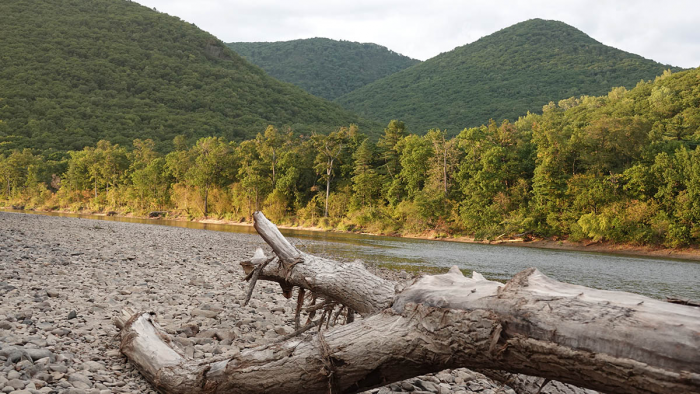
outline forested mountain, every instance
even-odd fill
[[[238,42],[226,44],[232,49],[276,78],[296,85],[317,96],[332,100],[370,83],[416,64],[421,61],[401,55],[377,44],[334,40],[326,38],[312,38],[280,42]]]
[[[539,111],[544,104],[573,96],[604,94],[614,86],[634,87],[639,81],[652,79],[666,69],[679,70],[602,44],[575,28],[561,22],[533,19],[506,28],[472,43],[439,55],[415,66],[391,75],[341,97],[335,101],[365,117],[384,122],[394,119],[404,120],[411,131],[422,134],[431,128],[447,129],[452,135],[464,128],[476,126],[490,120],[514,119],[531,111]]]
[[[276,80],[226,47],[224,43],[193,25],[130,1],[118,0],[3,0],[0,4],[0,128],[0,151],[28,147],[40,149],[81,149],[102,139],[129,146],[134,138],[150,138],[157,142],[160,150],[167,150],[174,136],[183,134],[193,141],[202,136],[223,136],[234,141],[254,136],[271,124],[279,127],[290,126],[299,131],[327,130],[359,121],[358,117],[330,102],[313,96],[294,86]]]

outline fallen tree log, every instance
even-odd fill
[[[158,326],[152,314],[127,312],[117,323],[122,327],[121,350],[152,385],[161,393],[225,393],[356,392],[431,372],[462,367],[531,375],[610,393],[700,393],[700,308],[672,304],[629,293],[604,291],[558,282],[545,276],[533,268],[517,274],[506,284],[487,280],[477,273],[468,279],[455,266],[446,274],[423,277],[405,289],[397,289],[395,283],[374,276],[360,264],[342,264],[302,253],[292,246],[261,213],[256,213],[256,228],[275,253],[274,259],[257,252],[253,260],[241,264],[248,275],[257,271],[257,279],[277,281],[288,296],[295,285],[360,313],[363,319],[308,336],[291,338],[283,342],[246,350],[230,359],[199,362],[186,359]]]

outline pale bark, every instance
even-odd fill
[[[163,393],[228,393],[353,392],[444,369],[462,367],[532,375],[610,393],[683,393],[700,391],[700,308],[672,304],[628,293],[605,291],[557,282],[532,269],[521,272],[505,285],[487,280],[477,273],[467,279],[455,266],[447,274],[424,277],[398,293],[393,283],[376,277],[359,264],[341,264],[302,253],[287,242],[261,214],[256,213],[256,228],[277,254],[277,261],[259,255],[242,265],[249,272],[265,261],[271,261],[259,273],[259,279],[278,281],[285,290],[298,285],[358,311],[365,319],[304,338],[296,337],[280,343],[247,350],[228,360],[199,362],[186,359],[180,355],[150,314],[128,314],[130,322],[122,322],[122,351],[152,384]]]

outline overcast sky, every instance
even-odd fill
[[[377,43],[402,54],[422,60],[471,42],[515,23],[534,18],[559,20],[578,28],[602,43],[664,63],[688,68],[700,66],[700,0],[462,0],[225,0],[135,0],[140,3],[197,25],[225,42],[244,41],[283,41],[302,38],[323,37],[353,41]]]

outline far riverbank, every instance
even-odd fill
[[[492,241],[484,240],[477,240],[472,237],[462,236],[453,236],[449,237],[439,236],[433,233],[421,234],[375,233],[356,231],[344,231],[319,227],[292,226],[277,224],[280,229],[368,235],[427,240],[476,244],[511,246],[558,250],[605,253],[624,255],[667,258],[700,261],[700,249],[697,245],[685,248],[668,248],[661,246],[649,246],[625,244],[620,244],[606,241],[596,242],[591,241],[575,242],[564,239],[552,239],[534,238],[530,239],[518,238],[511,238]],[[129,214],[125,215],[111,215],[101,212],[84,212],[28,210],[24,211],[13,210],[7,207],[0,207],[1,210],[40,214],[49,214],[53,213],[78,217],[85,216],[108,216],[146,220],[162,219],[183,222],[192,222],[197,223],[252,227],[254,223],[209,218],[191,219],[181,216],[171,216],[152,218],[145,216]]]

